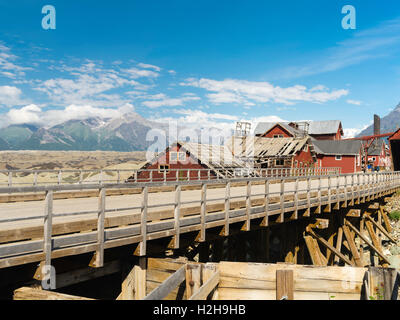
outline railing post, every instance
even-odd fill
[[[230,218],[230,182],[229,180],[226,184],[225,193],[225,219],[224,236],[229,236]]]
[[[35,171],[34,174],[34,186],[37,186],[37,171]]]
[[[283,223],[284,221],[284,188],[285,182],[284,184],[284,179],[281,179],[280,188],[280,207],[281,211],[280,216],[280,222]]]
[[[245,231],[250,231],[250,225],[251,221],[250,220],[251,202],[251,182],[249,179],[246,184],[246,216]]]
[[[180,181],[179,180],[179,169],[178,168],[176,169],[175,178],[176,182]]]
[[[296,178],[295,183],[294,200],[294,219],[297,219],[298,217],[298,192],[299,184],[299,180],[300,179]]]
[[[58,173],[58,185],[60,185],[62,181],[62,173],[61,169]]]
[[[120,172],[121,171],[117,170],[117,183],[120,184]]]
[[[146,255],[147,247],[147,221],[148,201],[148,187],[146,186],[142,187],[141,198],[142,198],[141,209],[141,223],[140,227],[142,240],[139,245],[139,250],[138,255],[140,256],[144,256]]]
[[[319,201],[318,208],[318,212],[321,213],[321,206],[322,200],[321,185],[322,187],[321,175],[319,175],[318,182],[318,203]]]
[[[166,177],[167,171],[168,170],[164,169],[163,174],[163,181],[166,182]]]
[[[200,182],[201,178],[201,173],[199,168],[198,173],[198,179]]]
[[[103,182],[103,170],[100,170],[99,180],[99,184],[102,184]]]
[[[104,236],[105,232],[104,231],[105,209],[105,200],[106,192],[105,188],[101,188],[99,191],[98,206],[97,229],[97,247],[95,255],[95,260],[93,265],[92,266],[97,268],[102,267],[103,267],[104,263]]]
[[[261,224],[261,226],[268,226],[269,224],[269,218],[268,214],[269,206],[269,182],[268,177],[265,181],[265,185],[264,200],[264,207],[265,215]]]
[[[175,185],[175,194],[174,215],[174,225],[175,235],[173,239],[173,247],[174,249],[178,249],[180,245],[180,219],[181,199],[181,185]]]
[[[151,169],[150,172],[150,182],[153,182],[153,169]]]
[[[83,174],[82,170],[80,170],[79,177],[79,184],[82,184],[83,182]]]
[[[340,176],[338,173],[336,176],[336,192],[335,190],[336,195],[337,209],[340,209],[340,196],[339,192],[340,182]]]
[[[329,212],[331,212],[331,175],[328,175],[328,204]]]
[[[310,198],[311,186],[311,178],[309,177],[307,177],[307,203],[308,213],[308,217],[311,213],[311,203]]]
[[[48,271],[50,271],[51,265],[52,243],[52,225],[53,203],[53,190],[46,190],[45,204],[44,227],[44,238],[43,249],[45,257],[45,262],[44,266],[47,270],[41,270],[42,276],[43,281],[45,277],[45,273],[49,274],[51,278],[52,273]],[[50,277],[50,283],[52,283],[51,280],[52,280]],[[43,269],[43,265],[42,268]]]

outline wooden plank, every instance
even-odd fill
[[[382,206],[381,205],[380,209],[385,225],[387,232],[390,233],[392,232],[392,228],[390,222],[390,221],[385,211],[384,211]]]
[[[116,300],[135,300],[135,287],[136,289],[135,282],[135,276],[137,272],[137,270],[133,267],[123,281],[121,287],[121,292],[119,296],[118,296]]]
[[[135,253],[140,256],[144,256],[146,255],[147,247],[147,224],[148,202],[148,187],[146,186],[142,188],[141,197],[141,221],[140,228],[142,239],[142,240],[139,244],[138,249]]]
[[[315,244],[312,237],[310,236],[304,236],[304,239],[310,255],[313,265],[320,266],[322,265],[321,258],[317,250],[316,249]]]
[[[65,294],[44,290],[36,288],[26,287],[22,287],[14,291],[13,300],[94,300],[94,299],[83,297]]]
[[[265,181],[264,190],[264,209],[265,215],[262,220],[261,225],[265,227],[269,225],[269,216],[268,212],[269,208],[269,190],[270,182],[267,178]]]
[[[396,243],[396,241],[383,227],[372,219],[369,215],[365,215],[365,216],[368,220],[372,222],[372,224],[384,234],[388,239],[394,243]]]
[[[143,300],[161,300],[165,298],[168,294],[185,280],[185,266],[183,266],[179,269],[169,277],[159,286],[146,296]]]
[[[178,249],[180,246],[180,228],[181,208],[181,186],[176,184],[175,189],[175,193],[174,214],[174,230],[175,234],[173,238],[173,249]],[[205,229],[202,229],[202,233],[201,237],[205,240]],[[203,221],[205,221],[205,214],[203,211]]]
[[[399,281],[398,278],[399,277],[396,269],[390,268],[385,268],[369,267],[368,271],[370,275],[370,286],[369,290],[371,299],[376,300],[397,300],[398,296]]]
[[[349,227],[346,225],[343,226],[343,231],[347,241],[350,247],[350,250],[353,256],[356,266],[361,267],[363,266],[359,253],[355,244],[354,239],[350,232]]]
[[[90,266],[96,268],[103,267],[104,263],[104,232],[105,210],[105,201],[106,192],[105,188],[101,188],[99,191],[98,206],[97,229],[97,245],[98,247],[95,253],[94,260],[94,261],[90,263]]]
[[[346,224],[362,239],[365,243],[379,255],[385,262],[390,264],[390,263],[385,255],[384,255],[379,247],[377,247],[366,238],[361,232],[357,230],[357,228],[353,226],[350,222],[346,220]],[[369,223],[367,222],[366,222],[367,224]],[[367,228],[368,230],[368,225]],[[372,228],[372,225],[371,226]]]
[[[139,264],[134,266],[134,276],[135,282],[134,280],[135,292],[135,300],[142,300],[146,295],[146,282],[147,262],[145,257],[140,257],[139,260]]]
[[[293,300],[294,298],[294,287],[293,270],[277,270],[276,273],[276,300]]]
[[[332,246],[324,239],[320,236],[315,233],[311,228],[308,228],[306,231],[309,233],[326,247],[329,249],[336,255],[346,263],[349,265],[353,265],[350,260],[349,260],[341,253]]]
[[[207,297],[218,284],[220,279],[220,273],[221,272],[217,271],[194,293],[194,294],[190,296],[189,300],[206,300]]]
[[[51,266],[52,243],[52,227],[53,205],[53,191],[51,190],[46,193],[45,206],[44,229],[44,240],[43,249],[45,256],[45,267],[48,268]],[[42,279],[45,279],[46,276],[44,270],[41,270],[42,274]]]
[[[341,252],[341,249],[343,237],[343,228],[339,226],[337,238],[336,247],[337,252]],[[339,256],[337,255],[335,255],[334,259],[334,263],[337,264],[339,263]]]
[[[225,209],[224,207],[225,213],[225,222],[223,235],[225,236],[229,236],[230,220],[229,211],[230,213],[230,189],[231,183],[229,180],[226,184],[225,191]]]
[[[202,264],[187,264],[186,267],[186,289],[187,299],[190,299],[192,295],[198,291],[201,285]]]

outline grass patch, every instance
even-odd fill
[[[400,211],[392,211],[389,215],[389,216],[392,220],[396,220],[396,221],[400,220]]]

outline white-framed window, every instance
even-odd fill
[[[335,160],[339,160],[338,161],[342,160],[342,156],[340,155],[336,155],[335,158]]]
[[[376,161],[376,157],[372,157],[372,161]]]
[[[275,134],[274,133],[273,138],[284,138],[284,135],[282,134]]]
[[[360,155],[357,155],[357,166],[360,166],[361,165],[360,160]]]
[[[275,161],[275,165],[278,166],[283,166],[284,164],[284,159],[276,159]]]

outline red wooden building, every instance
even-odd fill
[[[380,170],[384,169],[385,170],[389,170],[391,166],[391,160],[390,153],[389,149],[385,143],[382,139],[378,139],[380,140],[375,140],[372,144],[368,149],[367,154],[367,164],[370,164],[375,168],[379,167]]]
[[[137,173],[128,178],[128,182],[135,181],[141,182],[156,181],[165,181],[210,179],[217,178],[225,178],[233,176],[246,165],[234,157],[230,149],[224,146],[184,142],[176,142],[170,146],[163,152],[148,162],[136,172]]]
[[[320,168],[336,167],[341,169],[341,173],[353,173],[361,171],[361,159],[363,154],[363,150],[362,143],[356,140],[313,140],[312,142],[314,146],[315,152],[317,156],[317,166],[322,167]]]
[[[338,120],[328,120],[326,121],[312,121],[295,123],[297,122],[262,122],[258,124],[255,130],[255,135],[257,136],[271,138],[304,137],[308,135],[318,140],[341,140],[343,133],[342,123]]]

